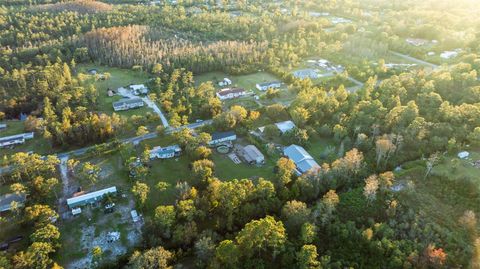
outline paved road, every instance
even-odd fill
[[[85,154],[89,150],[93,149],[96,145],[90,146],[66,152],[54,154],[63,162],[65,159],[65,162],[70,158],[74,156],[79,156]],[[152,132],[145,135],[121,139],[120,142],[126,144],[130,143],[137,144],[145,140],[155,138],[159,135],[155,132]],[[173,133],[182,129],[186,128],[194,130],[194,129],[199,128],[203,126],[212,124],[214,120],[206,120],[204,121],[190,124],[176,128],[170,128],[166,130],[167,134]],[[11,171],[10,165],[5,167],[0,167],[0,175]]]
[[[389,51],[393,54],[397,56],[408,60],[416,63],[419,64],[431,67],[431,68],[436,69],[440,66],[438,65],[421,60],[408,55],[393,51]]]

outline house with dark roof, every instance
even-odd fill
[[[180,155],[182,150],[181,149],[179,145],[170,145],[172,146],[162,147],[155,147],[151,150],[150,151],[150,158],[151,160],[156,159],[167,159],[179,156]]]
[[[288,147],[284,148],[283,152],[285,156],[292,160],[295,164],[296,165],[297,175],[300,175],[306,173],[310,171],[316,171],[320,169],[320,167],[316,161],[313,158],[303,147],[296,145],[291,145]]]
[[[208,143],[210,146],[214,146],[220,144],[220,143],[236,141],[237,137],[234,131],[229,131],[227,132],[216,132],[211,135],[212,138],[210,142]]]
[[[278,81],[274,81],[272,82],[268,82],[256,84],[256,88],[261,91],[265,91],[270,88],[274,89],[279,88],[281,87],[282,83]]]
[[[120,111],[127,110],[144,106],[144,103],[142,99],[140,98],[125,98],[113,103],[114,112],[115,111]]]
[[[228,88],[220,90],[216,93],[217,97],[221,100],[224,100],[236,98],[243,96],[247,93],[246,92],[243,88]]]
[[[34,137],[34,133],[32,132],[28,133],[18,134],[17,135],[9,136],[0,138],[0,148],[2,148],[17,145],[25,143],[26,140],[31,139]]]

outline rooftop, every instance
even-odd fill
[[[11,208],[11,204],[12,202],[16,202],[22,204],[24,203],[26,199],[26,195],[22,194],[17,194],[11,193],[13,194],[8,194],[1,196],[0,197],[0,212],[4,212],[10,210]]]
[[[113,106],[121,106],[125,104],[132,104],[142,102],[143,104],[143,100],[140,98],[125,98],[113,103]]]
[[[113,193],[117,192],[117,190],[115,186],[113,187],[112,187],[89,193],[82,195],[74,197],[67,199],[67,204],[69,205],[74,204],[87,200],[102,196],[109,193]]]
[[[223,96],[233,93],[233,94],[238,93],[244,92],[246,91],[242,88],[225,88],[227,89],[223,89],[216,93],[219,94],[217,95]]]
[[[211,135],[212,137],[212,141],[217,140],[228,137],[235,136],[236,136],[235,132],[231,131],[227,131],[229,132],[216,132]]]

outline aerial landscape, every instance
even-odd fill
[[[241,269],[454,268],[480,268],[480,167],[480,4],[476,0],[0,0],[0,269],[85,269],[89,268],[172,269]]]

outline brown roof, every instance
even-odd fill
[[[228,89],[223,89],[218,92],[218,95],[224,96],[229,94],[231,93],[235,94],[236,93],[240,93],[246,91],[242,88],[226,88]]]

